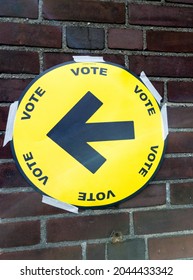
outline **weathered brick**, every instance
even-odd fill
[[[70,241],[77,240],[82,240],[102,238],[106,238],[110,236],[113,231],[120,231],[124,234],[128,234],[129,230],[129,215],[126,213],[120,213],[118,214],[109,215],[87,216],[81,216],[77,217],[77,216],[69,218],[69,217],[58,219],[52,219],[48,221],[47,226],[47,238],[48,242]],[[76,230],[74,230],[74,225],[76,225]]]
[[[193,27],[193,9],[186,7],[178,7],[158,5],[144,4],[130,4],[128,9],[129,17],[129,23],[132,24],[156,26],[164,26],[185,27]]]
[[[189,258],[193,257],[193,235],[189,235],[185,234],[187,235],[169,237],[157,238],[152,238],[148,240],[149,255],[149,259],[154,260],[163,260],[176,259]]]
[[[192,117],[193,119],[193,107],[168,107],[168,123],[170,128],[192,128],[193,126]]]
[[[193,162],[193,158],[191,157],[178,157],[176,158],[165,158],[162,163],[160,168],[154,178],[156,180],[163,180],[182,179],[191,179],[193,176],[193,168],[192,170]]]
[[[167,143],[166,148],[166,153],[193,153],[193,133],[191,132],[180,132],[174,133],[170,132],[169,134]]]
[[[129,61],[130,69],[134,72],[139,75],[141,71],[145,71],[146,75],[151,76],[156,76],[161,77],[159,76],[168,77],[183,77],[183,78],[192,76],[192,72],[191,71],[193,68],[193,57],[168,56],[156,56],[152,55],[150,56],[146,56],[132,55],[134,56],[129,56]]]
[[[124,49],[139,50],[143,49],[143,32],[140,30],[129,29],[125,29],[111,28],[108,32],[108,47],[112,49]]]
[[[63,20],[74,21],[82,21],[112,23],[125,23],[125,7],[124,3],[112,2],[107,1],[83,0],[59,0],[55,1],[49,0],[43,0],[43,17],[47,19]]]
[[[59,209],[48,205],[44,203],[42,203],[42,195],[36,192],[13,192],[15,193],[1,194],[0,195],[0,214],[1,218],[11,218],[22,217],[33,216],[48,215],[55,214],[64,213],[64,210]]]
[[[31,81],[31,79],[0,79],[0,102],[12,102],[18,100],[22,93],[22,92],[27,86]]]
[[[100,28],[79,27],[78,27],[67,27],[66,31],[67,39],[66,37],[67,42],[67,46],[70,48],[79,49],[88,49],[92,50],[96,49],[100,49],[100,50],[104,48],[105,41],[104,36],[104,29]]]
[[[173,102],[184,102],[189,103],[193,102],[193,97],[192,92],[193,82],[189,81],[179,81],[181,82],[173,81],[169,81],[167,85],[168,95],[168,101]]]
[[[31,250],[19,251],[15,252],[1,253],[0,255],[0,259],[3,260],[81,260],[82,258],[82,253],[81,246],[76,245],[78,246],[59,247],[55,248],[50,248]]]
[[[3,73],[16,73],[20,74],[24,73],[29,74],[39,74],[39,67],[40,69],[38,53],[37,52],[23,51],[4,50],[0,50],[0,71]]]
[[[15,163],[9,162],[11,163],[1,163],[0,166],[0,188],[4,188],[21,187],[29,187],[29,185],[25,179],[21,176],[17,168],[16,167]]]
[[[192,44],[193,38],[193,33],[189,32],[184,32],[164,31],[154,31],[150,30],[152,31],[147,31],[147,50],[155,51],[168,52],[193,52],[193,48]]]
[[[62,45],[62,32],[61,27],[57,26],[34,24],[17,23],[9,22],[3,22],[1,23],[0,24],[0,44],[7,45],[19,45],[43,47],[51,47],[60,48]]]
[[[193,221],[192,217],[193,213],[193,209],[177,209],[173,210],[161,210],[145,211],[135,212],[134,215],[134,228],[135,234],[153,234],[155,233],[174,232],[186,230],[192,230],[193,228]]]
[[[0,0],[0,16],[3,17],[16,17],[29,18],[36,19],[38,16],[38,0],[27,0],[29,1],[23,0],[9,0],[3,1],[5,0]]]
[[[189,204],[193,204],[193,183],[189,182],[187,183],[171,184],[170,189],[171,203],[174,204],[182,204],[180,205]]]
[[[0,121],[1,119],[0,124],[0,130],[5,130],[6,128],[7,121],[9,109],[9,106],[0,106]]]
[[[7,144],[7,145],[3,147],[3,145],[5,134],[3,133],[1,134],[0,135],[0,159],[11,159],[12,157],[11,149],[9,144]]]
[[[27,222],[22,222],[2,223],[0,225],[0,247],[3,248],[14,247],[21,246],[34,245],[39,243],[40,241],[40,225],[39,221],[25,221]]]
[[[105,244],[103,243],[98,243],[96,244],[88,244],[86,250],[86,259],[89,260],[104,260],[105,258]]]
[[[145,241],[142,239],[133,239],[118,243],[114,243],[116,244],[110,243],[108,243],[107,252],[109,261],[110,260],[141,260],[145,259]]]
[[[139,193],[135,194],[137,195],[133,197],[124,202],[120,203],[119,208],[123,208],[140,207],[150,206],[161,205],[165,204],[166,200],[166,192],[165,185],[147,185],[146,188]]]

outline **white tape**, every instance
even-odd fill
[[[9,109],[8,118],[6,126],[5,137],[4,136],[3,148],[9,141],[13,140],[12,139],[14,124],[15,116],[17,111],[18,105],[18,101],[15,101],[15,102],[11,104]]]
[[[71,212],[78,214],[78,208],[70,204],[68,204],[64,202],[62,202],[53,198],[43,195],[42,198],[42,203],[44,203],[55,207],[58,208]]]
[[[73,56],[74,61],[77,62],[104,62],[104,61],[103,57],[97,56]]]
[[[162,118],[163,122],[163,136],[164,140],[165,140],[168,134],[168,125],[167,110],[167,106],[168,105],[164,104],[161,109]]]
[[[158,92],[150,81],[146,75],[144,71],[142,71],[140,75],[140,78],[149,90],[153,95],[157,101],[160,106],[160,104],[162,98]]]

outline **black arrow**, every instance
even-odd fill
[[[103,156],[90,146],[87,142],[120,140],[134,139],[134,125],[133,121],[112,122],[94,123],[86,123],[87,120],[101,107],[103,103],[98,99],[90,92],[88,91],[72,109],[49,131],[47,135],[62,148],[66,151],[78,161],[91,172],[94,173],[101,167],[106,160]]]

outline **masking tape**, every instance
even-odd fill
[[[77,62],[104,62],[104,61],[103,57],[97,56],[73,56],[74,61]]]
[[[142,71],[140,75],[140,78],[142,81],[153,95],[157,101],[160,106],[160,103],[162,99],[162,98],[158,92],[150,81],[146,75],[144,71]]]
[[[64,202],[62,202],[53,198],[43,195],[42,198],[42,203],[44,203],[55,207],[58,208],[74,213],[78,214],[78,208],[70,204],[68,204]]]
[[[13,140],[12,139],[14,124],[15,116],[17,111],[18,105],[18,101],[15,101],[15,102],[11,104],[9,109],[8,118],[6,126],[5,137],[4,136],[3,148],[9,141]]]

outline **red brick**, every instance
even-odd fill
[[[82,258],[82,253],[81,246],[76,245],[78,246],[59,247],[55,248],[48,248],[32,250],[19,251],[15,252],[1,253],[0,255],[0,259],[3,260],[81,260]]]
[[[48,215],[55,214],[64,213],[64,210],[59,209],[48,205],[44,203],[42,203],[42,195],[36,192],[13,192],[15,193],[1,194],[0,195],[0,214],[1,218],[11,218],[22,217],[33,216]]]
[[[139,50],[143,49],[143,32],[140,30],[126,29],[110,28],[108,32],[108,47],[112,49],[118,49]]]
[[[187,204],[193,204],[193,183],[189,182],[187,183],[171,184],[170,188],[171,202],[173,204],[178,204],[182,205]]]
[[[43,0],[43,18],[48,19],[75,21],[82,21],[112,23],[125,23],[125,3],[115,3],[107,1],[83,0],[59,0],[55,1],[51,0]]]
[[[193,133],[191,132],[180,132],[174,133],[170,132],[169,134],[167,143],[166,148],[166,153],[193,153]]]
[[[172,128],[192,128],[193,126],[193,121],[192,123],[193,115],[193,107],[168,107],[168,119],[169,127]]]
[[[139,193],[138,193],[133,197],[124,202],[122,202],[119,206],[119,208],[143,207],[161,205],[165,204],[166,200],[166,192],[165,185],[149,185],[145,187],[146,188]]]
[[[40,225],[39,221],[28,221],[24,222],[20,222],[4,223],[0,224],[0,247],[4,248],[21,246],[34,245],[39,243],[40,241]]]
[[[49,52],[51,53],[44,53],[44,70],[50,68],[59,64],[71,61],[73,61],[73,56],[72,54],[60,53],[53,53]]]
[[[0,121],[1,119],[0,124],[0,130],[5,130],[6,128],[7,121],[9,109],[9,106],[0,106]]]
[[[189,103],[193,102],[192,87],[193,89],[193,82],[189,81],[183,82],[185,81],[176,82],[178,81],[169,81],[167,85],[168,95],[168,101],[173,102],[184,102]]]
[[[4,50],[0,50],[0,71],[3,73],[11,73],[20,74],[24,73],[29,74],[39,74],[39,69],[40,67],[39,62],[39,58],[38,53],[34,52],[26,51],[20,51]]]
[[[5,135],[4,134],[3,132],[0,136],[0,159],[11,159],[12,157],[11,149],[9,144],[7,144],[7,145],[3,147],[3,143]]]
[[[7,45],[19,45],[43,47],[51,47],[60,48],[62,44],[62,34],[61,27],[58,26],[42,25],[20,23],[4,22],[5,23],[0,23],[0,44]]]
[[[18,100],[22,93],[22,92],[27,86],[31,81],[31,79],[0,79],[0,102],[12,102]]]
[[[73,61],[73,55],[77,55],[77,54],[59,53],[52,53],[47,52],[45,53],[44,54],[44,69],[47,69],[59,64],[71,61]],[[123,55],[105,54],[104,53],[103,57],[105,61],[109,61],[110,62],[119,64],[124,66],[125,65],[124,61],[124,57]],[[89,54],[89,55],[93,56],[90,54]],[[94,56],[96,56],[95,54]]]
[[[96,244],[89,244],[87,245],[86,254],[87,257],[85,258],[88,260],[104,260],[105,258],[105,244],[103,243],[98,243]]]
[[[156,56],[152,55],[150,56],[146,56],[132,55],[134,56],[129,56],[129,61],[130,69],[135,73],[139,75],[141,71],[145,71],[146,75],[150,76],[175,77],[192,77],[193,61],[193,57],[168,56]]]
[[[29,187],[29,185],[25,179],[21,176],[17,168],[16,167],[15,163],[9,162],[11,163],[1,163],[0,166],[0,188],[4,188],[21,187]]]
[[[129,23],[132,24],[144,25],[157,26],[164,26],[185,27],[193,27],[193,20],[192,22],[193,14],[193,9],[187,7],[183,7],[165,6],[161,5],[141,4],[130,4],[128,9],[129,15]]]
[[[189,32],[184,32],[164,31],[147,31],[147,50],[155,51],[168,52],[193,52],[193,47],[192,43],[193,39],[193,33]]]
[[[0,12],[0,16],[3,17],[14,17],[31,18],[36,19],[38,16],[38,0],[27,0],[29,1],[23,0],[9,0],[3,1],[5,0],[0,0],[0,5],[1,7]]]
[[[149,259],[154,260],[163,260],[178,259],[189,258],[193,257],[193,235],[183,235],[181,236],[166,237],[160,238],[152,238],[148,240],[149,255]]]
[[[135,234],[151,234],[169,232],[176,232],[186,230],[192,230],[193,228],[193,221],[192,217],[193,213],[193,209],[177,209],[173,210],[159,210],[134,212],[134,228]]]
[[[163,180],[182,179],[192,179],[193,175],[193,168],[192,170],[193,162],[193,158],[191,157],[179,157],[175,158],[165,158],[162,163],[161,166],[156,175],[154,178],[156,180]]]
[[[113,231],[120,231],[124,234],[128,234],[129,230],[129,214],[125,213],[120,213],[118,214],[101,215],[95,216],[81,216],[77,217],[77,216],[69,218],[69,217],[57,219],[52,219],[48,221],[47,228],[47,238],[48,242],[56,242],[65,241],[82,240],[104,238],[110,237],[110,236]]]

